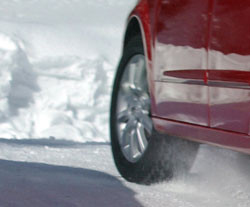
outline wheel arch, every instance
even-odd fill
[[[137,17],[133,16],[132,16],[129,20],[125,34],[124,41],[124,47],[126,46],[131,39],[135,36],[140,35],[142,38],[142,31],[141,31],[142,29],[139,21]]]
[[[151,49],[151,36],[149,32],[148,23],[145,22],[137,15],[134,14],[129,17],[125,33],[123,45],[123,50],[127,44],[134,36],[139,35],[142,37],[142,42],[144,49],[145,55],[147,56],[147,60],[151,61],[152,60]]]
[[[133,35],[140,34],[142,38],[142,42],[146,59],[147,75],[147,79],[149,87],[149,92],[151,97],[152,103],[151,108],[152,114],[155,114],[157,110],[155,96],[156,96],[154,79],[155,81],[154,72],[154,54],[155,48],[154,44],[155,40],[154,32],[155,28],[154,24],[156,19],[151,17],[154,16],[154,12],[153,8],[149,4],[148,0],[140,0],[136,7],[133,9],[129,16],[127,20],[123,45],[123,49],[124,48],[128,42],[133,36]]]

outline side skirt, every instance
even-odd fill
[[[192,124],[165,119],[157,117],[153,117],[154,127],[160,132],[170,135],[175,136],[197,142],[209,144],[226,148],[249,154],[250,154],[250,136],[246,134],[239,133],[212,128],[208,127],[200,126]]]

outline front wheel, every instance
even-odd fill
[[[150,110],[151,102],[148,88],[146,64],[141,37],[137,36],[132,39],[125,47],[123,55],[119,65],[114,84],[113,89],[111,106],[110,121],[111,143],[114,160],[118,170],[125,179],[132,182],[147,184],[158,182],[172,177],[177,171],[190,169],[198,148],[198,144],[161,134],[154,129]]]

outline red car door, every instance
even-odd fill
[[[209,53],[208,76],[210,104],[211,127],[248,134],[249,132],[250,104],[250,23],[250,0],[234,1],[236,0],[213,0],[213,12],[211,28],[211,40],[209,48]]]
[[[208,119],[209,112],[208,103],[208,89],[206,80],[207,56],[209,29],[209,22],[210,0],[161,0],[159,1],[155,35],[154,73],[155,81],[155,97],[157,109],[154,116],[184,122],[206,126],[209,124]]]

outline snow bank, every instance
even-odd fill
[[[99,58],[82,60],[77,58],[72,58],[67,60],[51,60],[51,62],[40,62],[36,64],[37,69],[39,76],[39,84],[42,90],[36,97],[36,109],[33,111],[36,116],[34,120],[34,125],[35,137],[48,137],[52,136],[61,139],[67,139],[77,141],[103,141],[103,137],[108,138],[108,112],[110,100],[110,92],[113,68],[105,59],[98,57]],[[47,67],[46,71],[42,68]]]
[[[120,0],[98,1],[64,0],[60,1],[52,0],[39,1],[35,0],[1,0],[0,6],[1,15],[0,22],[0,137],[22,139],[33,138],[46,138],[63,139],[81,142],[105,142],[109,141],[109,134],[108,125],[110,96],[114,73],[120,54],[123,31],[126,17],[135,2],[134,0],[126,1]]]
[[[15,136],[15,126],[12,122],[12,118],[18,115],[20,109],[29,106],[29,104],[33,102],[33,93],[39,90],[39,88],[36,82],[37,78],[36,74],[33,70],[31,65],[27,57],[22,43],[12,39],[4,34],[0,34],[0,99],[0,136],[9,138]]]
[[[77,57],[64,57],[45,59],[31,64],[25,52],[25,45],[20,41],[16,41],[5,35],[0,33],[0,69],[0,94],[1,98],[0,105],[0,137],[9,138],[41,138],[52,137],[60,139],[67,139],[75,141],[103,141],[103,137],[108,138],[108,113],[113,66],[109,64],[105,58],[99,57],[91,59],[81,59]]]

